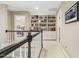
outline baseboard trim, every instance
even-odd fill
[[[59,47],[62,51],[65,56],[67,57],[65,58],[70,58],[70,56],[67,52],[65,48],[64,49],[60,43],[57,43]]]
[[[45,39],[42,41],[56,41],[56,39]]]

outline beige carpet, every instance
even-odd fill
[[[59,47],[60,46],[58,46],[56,41],[44,41],[44,49],[43,47],[42,51],[40,55],[40,58],[65,58],[66,57],[63,52]]]

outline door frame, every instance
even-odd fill
[[[60,9],[57,15],[57,40],[60,44],[61,40],[61,35],[62,27],[61,29],[62,25],[61,26],[62,22],[61,20],[63,19],[61,18],[62,16],[62,11]]]

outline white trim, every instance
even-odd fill
[[[16,57],[14,55],[14,50],[12,53],[12,58]]]
[[[73,18],[69,20],[65,21],[68,22],[77,20],[77,17]]]
[[[69,54],[66,52],[65,48],[63,48],[61,44],[57,42],[58,45],[60,49],[61,49],[63,53],[66,58],[70,58]]]

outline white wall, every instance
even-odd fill
[[[64,2],[61,7],[59,11],[61,10],[62,12],[62,18],[61,16],[62,22],[61,20],[62,23],[62,27],[61,25],[62,28],[61,27],[62,30],[61,34],[60,32],[61,38],[60,43],[66,50],[70,56],[71,57],[79,57],[79,20],[78,22],[68,23],[70,24],[65,24],[65,14],[66,10],[67,10],[77,1],[71,1],[73,2],[66,1],[68,2]],[[57,17],[60,15],[58,11]],[[58,23],[57,25],[59,25]]]
[[[7,35],[6,35],[5,31],[7,28],[7,6],[5,5],[0,5],[0,48],[4,47],[6,44],[7,39]]]
[[[52,41],[56,41],[56,31],[43,31],[43,39],[45,40]]]
[[[60,42],[60,40],[62,36],[62,30],[63,32],[62,27],[62,19],[63,21],[62,17],[63,15],[62,14],[62,10],[60,9],[57,14],[56,19],[56,25],[57,33],[56,31],[57,35],[57,42]]]

